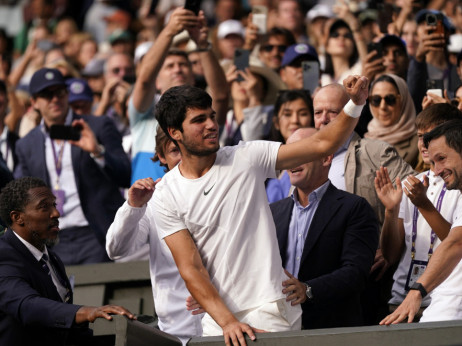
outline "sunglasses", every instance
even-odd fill
[[[36,97],[45,98],[43,99],[50,100],[56,96],[59,98],[63,97],[63,96],[67,95],[67,89],[65,88],[60,88],[56,89],[46,89],[36,94]]]
[[[111,71],[113,74],[117,75],[122,71],[126,74],[133,74],[134,70],[133,68],[127,67],[129,68],[123,67],[114,67],[116,68],[112,68]]]
[[[341,36],[346,39],[354,40],[353,39],[353,35],[350,33],[343,34],[343,35],[338,32],[335,32],[331,34],[330,37],[335,38],[337,38]]]
[[[378,95],[374,95],[370,97],[370,104],[374,107],[379,107],[382,101],[382,99],[384,99],[386,104],[390,106],[394,106],[396,103],[397,99],[397,95],[389,94],[382,98],[382,97]]]
[[[270,52],[273,51],[274,48],[277,48],[278,53],[284,53],[287,47],[286,45],[263,45],[261,49],[266,52]]]
[[[456,97],[454,98],[450,100],[452,101],[450,101],[453,106],[458,107],[459,103],[461,102],[460,98]]]

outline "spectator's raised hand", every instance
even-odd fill
[[[244,71],[238,71],[238,74],[244,79],[241,83],[245,90],[249,99],[249,107],[253,107],[261,104],[262,92],[263,92],[259,86],[258,79],[248,68]]]
[[[427,95],[423,98],[422,103],[422,109],[425,109],[434,104],[441,103],[446,103],[451,104],[451,102],[448,97],[447,92],[447,90],[444,90],[444,96],[446,97],[442,97],[431,92],[427,92]]]
[[[151,198],[153,194],[155,189],[155,185],[160,181],[160,178],[155,181],[149,177],[150,178],[139,179],[132,185],[128,191],[128,203],[130,206],[139,208],[145,205]]]
[[[192,29],[200,25],[198,16],[196,16],[193,12],[182,7],[177,7],[172,13],[168,22],[164,30],[166,30],[169,34],[173,36],[177,34],[186,29]]]
[[[413,204],[417,207],[425,207],[432,206],[432,204],[426,195],[429,184],[428,177],[424,174],[422,183],[417,177],[410,175],[403,183],[404,187],[404,191],[407,196]]]
[[[209,30],[204,12],[200,10],[197,17],[198,20],[196,25],[192,27],[187,27],[187,29],[191,39],[195,42],[199,49],[206,49],[209,43],[208,38],[209,34]]]
[[[425,56],[430,52],[444,52],[444,50],[446,43],[445,39],[444,34],[433,32],[435,27],[426,25],[425,32],[422,36],[416,51],[416,57],[415,55],[416,60],[420,62],[425,61]]]
[[[247,22],[248,23],[245,30],[245,40],[243,48],[248,50],[252,50],[255,46],[258,40],[258,29],[257,25],[254,24],[252,20],[253,14],[251,13],[250,12]]]
[[[364,105],[368,96],[368,88],[369,82],[368,78],[364,76],[354,75],[349,75],[343,82],[346,91],[350,99],[357,105]]]
[[[400,179],[398,176],[396,179],[396,188],[394,187],[392,182],[389,176],[388,171],[386,167],[380,167],[380,169],[376,172],[376,176],[374,180],[375,190],[376,188],[377,195],[387,210],[392,210],[398,206],[401,202],[403,193]]]
[[[383,64],[384,60],[382,57],[377,58],[378,51],[374,50],[367,54],[365,59],[363,63],[362,75],[366,77],[370,80],[374,80],[375,76],[385,71],[385,67]]]

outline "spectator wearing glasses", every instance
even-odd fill
[[[33,75],[29,87],[32,105],[42,116],[41,124],[17,142],[16,150],[18,157],[18,164],[14,173],[15,177],[31,176],[41,178],[52,188],[57,200],[57,207],[60,213],[60,243],[53,248],[66,265],[102,262],[109,260],[105,250],[105,236],[118,208],[125,202],[118,188],[129,186],[131,170],[129,160],[122,147],[122,139],[112,121],[106,117],[78,116],[69,108],[68,95],[64,78],[58,70],[42,68]],[[51,125],[69,125],[80,130],[80,140],[57,140],[50,138],[50,129]]]
[[[292,33],[288,30],[283,28],[277,27],[273,27],[267,34],[262,37],[259,49],[259,53],[258,56],[261,62],[267,67],[272,69],[277,72],[281,67],[284,54],[288,46],[295,44],[295,39]]]
[[[325,65],[324,72],[321,77],[321,84],[324,86],[333,83],[333,82],[340,83],[350,74],[357,75],[361,73],[362,67],[357,46],[353,34],[353,32],[349,25],[344,20],[338,19],[330,26],[328,38],[326,42]]]
[[[417,129],[415,124],[416,114],[414,105],[405,81],[401,78],[392,74],[384,74],[373,82],[371,89],[369,99],[369,105],[373,118],[368,126],[368,131],[365,135],[366,138],[370,138],[382,140],[394,146],[402,158],[413,167],[416,166],[419,152],[417,146],[418,139],[417,134]]]

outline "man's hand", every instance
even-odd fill
[[[128,197],[127,201],[130,206],[139,208],[145,205],[151,198],[153,194],[155,189],[155,185],[160,181],[160,178],[155,181],[149,177],[150,178],[139,179],[132,185],[128,191]]]
[[[253,22],[253,15],[251,12],[248,17],[247,22],[248,23],[245,32],[245,42],[243,48],[244,49],[252,50],[255,46],[258,41],[258,27]]]
[[[374,79],[376,75],[384,72],[385,68],[386,67],[382,64],[384,63],[384,59],[380,57],[381,58],[376,58],[376,57],[378,53],[375,49],[369,53],[367,55],[363,64],[362,74],[370,80],[374,80]]]
[[[192,296],[188,296],[186,300],[186,307],[189,312],[190,310],[192,315],[196,315],[200,314],[205,313],[205,311],[201,306]]]
[[[432,205],[426,194],[429,185],[429,181],[426,175],[423,176],[424,181],[422,182],[414,176],[410,175],[404,182],[404,187],[405,187],[404,191],[410,200],[417,208],[433,206]]]
[[[283,293],[286,294],[286,301],[291,301],[292,306],[299,304],[305,303],[307,297],[306,294],[306,285],[301,282],[286,270],[284,270],[286,275],[290,278],[287,280],[282,282],[282,286],[284,286]]]
[[[419,310],[421,305],[422,300],[420,292],[416,290],[410,290],[404,301],[401,304],[394,312],[383,319],[380,323],[380,325],[387,325],[400,323],[402,321],[407,317],[407,322],[411,323]]]
[[[357,105],[364,105],[368,96],[368,88],[369,82],[368,78],[364,76],[354,75],[349,75],[343,82],[346,91],[351,100]]]
[[[383,204],[387,210],[392,210],[397,207],[400,203],[402,199],[402,193],[403,193],[400,179],[398,176],[396,179],[396,188],[393,187],[393,184],[389,176],[388,171],[386,167],[380,167],[380,170],[376,171],[376,177],[374,180],[375,189],[380,200]]]
[[[123,315],[131,319],[136,319],[135,315],[128,310],[123,307],[114,305],[106,305],[104,306],[98,307],[82,306],[77,312],[75,318],[75,322],[78,324],[86,322],[94,322],[98,318],[104,318],[108,320],[112,320],[112,315],[116,314],[117,315]]]
[[[77,141],[68,141],[73,145],[80,147],[83,150],[89,153],[99,154],[98,149],[99,151],[98,142],[95,135],[93,131],[87,123],[82,119],[75,119],[72,123],[72,127],[80,128],[80,139]]]
[[[187,29],[191,39],[195,42],[198,48],[202,49],[207,47],[209,43],[208,39],[209,35],[209,30],[207,24],[206,18],[203,10],[199,11],[197,19],[198,19],[197,25],[191,27],[187,27]]]
[[[426,25],[425,30],[425,34],[422,35],[422,39],[420,40],[417,48],[415,57],[418,62],[422,62],[425,61],[425,57],[427,53],[434,52],[444,52],[444,48],[446,43],[445,41],[444,34],[433,32],[435,27]]]
[[[198,26],[198,18],[193,12],[182,7],[177,7],[172,13],[168,22],[165,28],[166,32],[172,36],[174,36],[182,31],[186,29],[191,29]]]
[[[255,329],[256,328],[251,328],[248,324],[242,323],[237,320],[227,324],[223,328],[223,334],[226,346],[234,345],[232,346],[246,346],[244,334],[245,332],[253,342],[256,338],[254,332],[256,333],[261,332],[265,332],[266,331]]]

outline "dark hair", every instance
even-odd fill
[[[461,155],[462,155],[462,119],[460,120],[454,120],[448,121],[436,127],[431,131],[425,134],[423,138],[425,147],[429,148],[428,147],[429,143],[434,139],[440,138],[441,136],[445,137],[447,145],[453,149]]]
[[[33,177],[23,177],[9,182],[2,190],[0,194],[0,217],[7,226],[11,226],[12,222],[10,215],[11,211],[24,211],[24,209],[30,200],[29,190],[40,187],[47,187],[47,184],[41,179]]]
[[[156,137],[156,142],[154,158],[153,156],[151,159],[154,163],[155,162],[159,161],[160,166],[166,167],[165,168],[164,172],[168,172],[168,168],[167,164],[162,163],[160,160],[159,154],[163,157],[165,157],[165,150],[167,146],[171,140],[162,129],[160,126],[157,126]]]
[[[454,106],[446,103],[439,103],[430,106],[419,113],[416,119],[416,125],[418,129],[426,129],[432,126],[437,126],[451,120],[462,120],[462,112]]]
[[[300,99],[304,101],[308,108],[310,112],[311,116],[311,122],[309,125],[310,127],[314,126],[313,121],[314,112],[313,101],[310,94],[308,90],[283,90],[279,91],[278,96],[274,105],[274,112],[273,116],[277,118],[281,108],[285,103],[294,101]],[[280,132],[272,125],[268,140],[276,141],[284,143],[285,141]]]
[[[331,26],[329,30],[329,36],[328,41],[330,38],[331,34],[341,28],[345,28],[353,35],[352,31],[348,24],[344,21],[338,18]],[[325,66],[324,73],[334,76],[334,69],[331,55],[326,52],[325,55]],[[348,61],[350,69],[356,62],[359,58],[359,54],[357,48],[356,43],[353,38],[353,52]]]
[[[176,144],[178,143],[170,136],[168,129],[169,127],[183,131],[182,124],[186,116],[187,109],[209,109],[212,105],[212,100],[209,94],[203,90],[193,86],[183,85],[170,88],[162,95],[155,109],[155,114],[160,126],[167,136]]]
[[[169,49],[167,52],[166,57],[173,56],[180,56],[185,58],[185,59],[188,63],[190,66],[189,58],[188,60],[188,55],[185,51],[177,49]],[[165,59],[164,60],[165,62]]]
[[[288,46],[295,44],[296,44],[296,41],[294,36],[292,32],[287,29],[280,27],[272,27],[266,34],[262,36],[260,43],[261,44],[260,48],[267,44],[268,43],[270,38],[276,36],[284,36]]]
[[[370,88],[369,92],[371,93],[375,85],[380,82],[387,82],[393,85],[395,88],[398,94],[400,94],[399,88],[397,84],[393,78],[385,74],[383,75],[382,75],[372,82]]]

